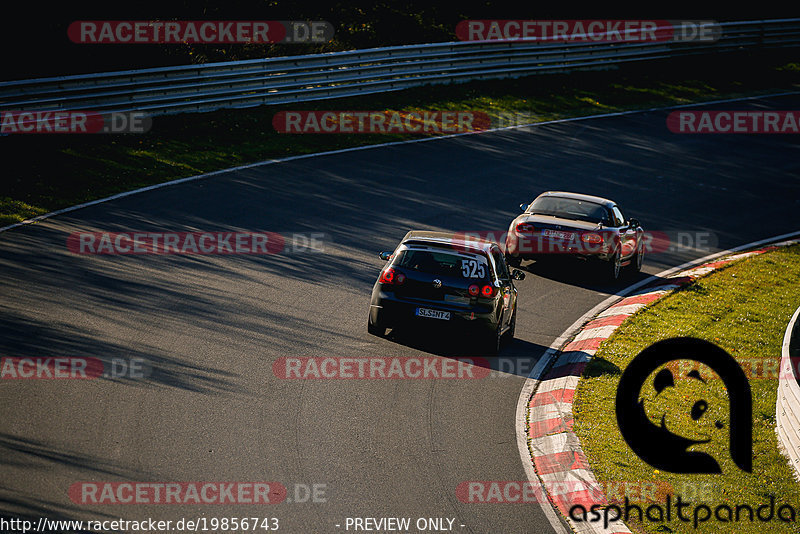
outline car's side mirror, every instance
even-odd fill
[[[629,226],[635,228],[640,226],[638,219],[632,218],[628,221]]]
[[[521,211],[524,212],[526,211],[529,205],[522,203],[524,204],[520,204],[520,207],[519,205]]]
[[[522,271],[515,269],[511,271],[511,278],[515,280],[523,280],[525,277],[525,273]]]
[[[392,258],[392,254],[391,252],[387,252],[383,251],[385,252],[380,252],[379,255],[380,259],[387,261]]]

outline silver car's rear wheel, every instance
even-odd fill
[[[606,267],[607,271],[607,275],[610,281],[616,281],[619,279],[621,268],[621,255],[619,249],[617,249]]]
[[[643,264],[644,254],[645,254],[644,247],[644,243],[640,242],[637,249],[636,255],[631,264],[633,268],[634,272],[640,272]]]

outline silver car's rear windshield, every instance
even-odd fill
[[[562,218],[597,223],[609,224],[610,220],[608,211],[604,206],[594,202],[569,198],[550,196],[537,198],[529,207],[527,212],[532,214],[552,216]]]

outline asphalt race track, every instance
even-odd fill
[[[647,256],[644,270],[650,274],[714,252],[800,228],[800,142],[796,135],[677,135],[666,130],[666,110],[354,151],[260,166],[125,197],[0,234],[0,354],[6,356],[89,356],[103,360],[141,358],[152,368],[148,376],[71,380],[3,380],[0,384],[0,516],[173,520],[202,517],[278,517],[283,533],[344,532],[346,517],[455,518],[454,531],[473,533],[539,533],[553,531],[538,504],[470,504],[459,501],[455,490],[462,481],[526,480],[515,441],[514,410],[524,378],[548,346],[585,311],[632,281],[610,285],[599,280],[584,266],[531,270],[517,285],[520,300],[517,338],[493,365],[504,371],[476,380],[286,380],[275,377],[272,366],[280,357],[478,356],[466,342],[401,334],[383,340],[366,333],[370,290],[383,264],[376,252],[391,249],[410,228],[458,231],[505,230],[519,207],[544,190],[559,189],[606,196],[619,202],[626,216],[638,218],[647,230],[709,232],[716,242],[712,250],[690,249]],[[96,256],[71,254],[65,244],[72,231],[263,231],[325,234],[324,252],[289,250],[273,255],[178,255]],[[77,505],[67,495],[71,485],[80,481],[275,481],[288,488],[287,501],[272,505]],[[800,96],[714,105],[718,109],[799,109]],[[305,488],[317,485],[317,499],[306,498]]]

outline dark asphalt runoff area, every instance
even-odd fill
[[[584,265],[545,269],[532,267],[520,283],[516,340],[491,364],[500,371],[482,379],[334,380],[288,380],[276,377],[273,364],[283,357],[479,357],[468,343],[431,334],[373,337],[366,332],[370,291],[382,266],[376,252],[392,249],[410,228],[452,231],[505,230],[519,208],[544,190],[564,190],[610,197],[648,230],[712,235],[712,249],[687,249],[647,256],[644,271],[652,274],[720,250],[800,229],[800,138],[796,135],[678,135],[667,130],[665,110],[353,151],[254,167],[117,199],[0,234],[0,355],[8,357],[92,357],[106,362],[142,359],[150,370],[145,375],[87,380],[1,380],[0,385],[0,517],[159,520],[236,517],[278,518],[282,533],[350,533],[345,520],[355,517],[450,518],[457,533],[542,533],[553,531],[539,504],[478,504],[461,502],[455,489],[465,481],[526,481],[515,437],[515,410],[522,385],[534,363],[560,334],[590,308],[642,276],[611,285],[600,280]],[[272,255],[76,255],[65,246],[71,232],[130,231],[265,231],[325,235],[323,252],[288,250]],[[68,495],[71,485],[80,482],[276,481],[288,489],[287,499],[277,504],[75,504]],[[714,105],[714,109],[799,109],[800,96]]]

